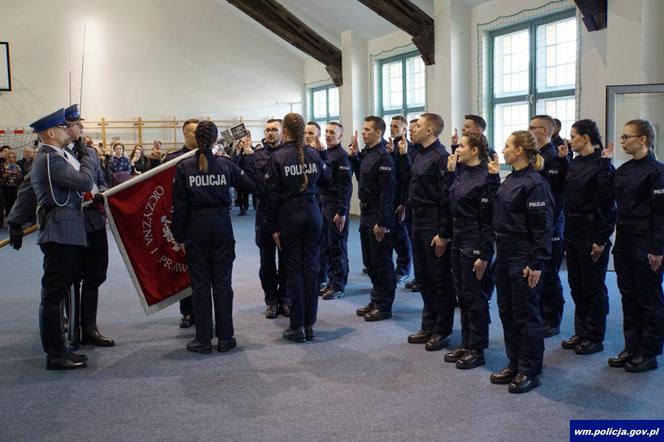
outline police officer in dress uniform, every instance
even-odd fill
[[[412,142],[414,133],[418,120],[417,118],[409,120],[408,135],[408,151],[411,164],[413,164],[416,156],[421,146],[417,145]],[[412,246],[413,242],[412,227],[412,209],[407,206],[406,211],[405,223]],[[405,288],[414,292],[419,292],[419,288],[415,276],[413,275],[412,279],[408,281],[404,284],[404,288]]]
[[[623,311],[624,350],[617,356],[609,359],[608,364],[613,367],[621,367],[630,372],[641,372],[657,369],[657,355],[661,354],[664,337],[664,295],[662,291],[664,243],[664,165],[653,156],[655,132],[651,122],[639,119],[626,122],[620,139],[623,150],[633,158],[618,168],[615,177],[615,191],[617,206],[616,242],[613,253],[618,286],[621,296]]]
[[[184,146],[180,149],[169,153],[162,158],[162,163],[165,163],[196,148],[195,132],[200,120],[196,119],[188,119],[183,124]],[[180,311],[182,316],[179,324],[180,328],[188,328],[195,324],[195,317],[193,309],[193,304],[192,297],[190,296],[179,301]]]
[[[458,369],[470,369],[485,364],[483,350],[489,346],[489,294],[485,289],[484,279],[488,277],[486,270],[492,258],[494,242],[492,219],[493,200],[500,181],[498,160],[491,161],[491,168],[488,167],[488,143],[483,134],[469,133],[463,136],[456,152],[459,164],[464,166],[456,175],[453,183],[450,188],[449,203],[453,227],[451,256],[452,260],[452,274],[461,313],[461,323],[462,341],[461,346],[445,354],[444,361],[455,362]]]
[[[267,203],[269,196],[265,187],[264,178],[268,163],[272,155],[280,150],[283,145],[282,140],[282,121],[278,119],[269,119],[266,124],[264,131],[265,137],[262,141],[263,148],[256,150],[255,161],[258,177],[258,185],[255,195],[258,199],[255,222],[255,241],[260,253],[260,263],[259,276],[264,293],[266,306],[265,317],[269,319],[275,319],[280,313],[287,318],[290,314],[290,302],[286,287],[286,272],[282,254],[277,248],[267,223]]]
[[[509,384],[509,393],[524,393],[538,386],[540,382],[538,377],[542,370],[544,347],[544,331],[540,303],[543,282],[541,277],[544,264],[551,257],[551,239],[553,212],[553,197],[549,185],[539,172],[543,167],[544,159],[538,154],[535,137],[529,131],[515,131],[508,139],[503,150],[505,162],[513,167],[513,171],[498,188],[493,215],[496,245],[495,283],[497,291],[499,312],[503,328],[508,364],[504,369],[491,375],[490,382],[496,384]]]
[[[326,161],[331,174],[331,179],[326,188],[321,188],[320,193],[323,206],[323,222],[327,232],[327,248],[329,255],[329,281],[322,294],[322,299],[331,300],[344,296],[349,270],[349,266],[347,244],[349,229],[348,213],[353,189],[352,180],[352,169],[348,154],[341,144],[341,138],[343,134],[343,126],[338,122],[331,122],[326,125],[325,138],[327,147],[326,151]]]
[[[359,177],[358,192],[361,212],[360,227],[360,234],[363,256],[367,261],[368,274],[372,282],[371,299],[367,305],[356,310],[357,316],[363,316],[365,321],[378,321],[391,318],[396,285],[394,266],[392,259],[393,241],[391,230],[394,220],[394,208],[393,204],[396,179],[392,157],[386,150],[383,138],[386,127],[384,120],[377,116],[369,116],[364,119],[362,137],[366,146],[362,155],[358,155],[357,132],[352,138],[349,155],[354,172]]]
[[[301,342],[314,340],[313,326],[316,322],[318,299],[318,264],[322,223],[321,211],[317,201],[318,185],[324,171],[323,163],[317,151],[304,145],[304,119],[297,113],[288,113],[283,120],[283,147],[271,156],[265,176],[268,199],[267,226],[272,232],[272,237],[277,247],[281,250],[286,268],[286,286],[291,300],[290,325],[283,333],[283,337],[294,342]]]
[[[68,293],[71,286],[79,277],[82,271],[83,253],[87,243],[82,206],[82,195],[92,190],[94,183],[94,163],[86,149],[79,150],[79,160],[63,149],[69,143],[64,108],[31,124],[41,141],[40,149],[31,171],[31,181],[40,207],[39,212],[40,229],[37,241],[44,255],[42,286],[42,298],[40,306],[40,330],[43,347],[47,355],[47,369],[73,369],[87,366],[87,358],[83,355],[75,354],[66,347],[61,312],[61,305]]]
[[[544,166],[540,172],[549,184],[554,197],[552,243],[551,259],[546,262],[542,270],[543,286],[541,298],[541,306],[544,323],[544,337],[550,337],[559,334],[565,301],[563,295],[563,291],[559,275],[560,268],[564,257],[564,215],[563,210],[565,199],[565,180],[569,162],[566,151],[562,147],[556,148],[551,141],[551,137],[555,129],[555,121],[548,115],[535,115],[530,122],[529,129],[536,138],[539,152],[544,160]]]
[[[438,139],[444,127],[443,119],[438,114],[425,113],[420,116],[412,135],[412,140],[419,151],[411,167],[408,154],[406,142],[402,139],[399,144],[399,167],[408,173],[409,190],[408,205],[413,215],[412,233],[415,276],[423,301],[421,329],[417,332],[408,336],[408,342],[412,344],[425,344],[426,351],[437,351],[443,349],[448,343],[452,330],[454,314],[454,297],[450,264],[450,254],[447,248],[451,232],[448,202],[449,188],[453,175],[447,172],[448,152]]]
[[[226,352],[237,346],[234,334],[232,314],[233,294],[231,283],[233,262],[235,258],[235,244],[229,210],[232,203],[229,188],[234,187],[242,192],[251,192],[255,186],[256,174],[252,159],[253,150],[249,146],[245,146],[243,166],[246,172],[238,167],[231,159],[225,156],[217,156],[212,152],[218,133],[216,125],[210,121],[201,121],[194,132],[198,149],[195,155],[178,163],[173,188],[173,234],[176,241],[184,244],[193,294],[196,336],[186,347],[188,351],[206,354],[212,353],[211,341],[213,336],[212,301],[214,301],[214,314],[215,333],[218,338],[217,351]]]
[[[566,349],[572,349],[578,354],[592,354],[603,350],[603,343],[606,327],[606,319],[609,309],[608,291],[605,282],[611,244],[610,238],[615,224],[614,170],[610,157],[604,157],[602,153],[603,148],[600,134],[595,121],[584,119],[576,122],[572,125],[569,144],[565,141],[563,145],[566,151],[571,144],[571,150],[578,154],[570,163],[565,182],[565,249],[570,291],[575,304],[574,321],[574,335],[562,341],[561,346]]]

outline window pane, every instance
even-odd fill
[[[537,114],[546,114],[558,119],[562,122],[560,136],[564,138],[569,138],[571,126],[575,121],[575,97],[571,96],[570,97],[558,98],[543,100],[538,100],[536,104],[536,110]]]
[[[340,113],[339,106],[339,91],[337,87],[331,87],[328,89],[329,93],[328,97],[329,99],[329,113],[328,117],[339,117]]]
[[[567,19],[543,25],[537,27],[536,35],[537,47],[537,92],[543,92],[575,88],[577,30],[576,17]]]
[[[395,62],[383,64],[382,69],[382,102],[384,110],[401,109],[403,105],[403,89],[402,66],[402,61],[397,61]]]
[[[501,104],[494,106],[494,141],[493,146],[500,158],[501,162],[503,161],[502,152],[502,148],[505,142],[511,133],[517,130],[526,130],[529,122],[529,107],[527,102],[516,102],[518,103]]]
[[[313,91],[313,98],[312,102],[313,106],[313,115],[314,119],[321,118],[325,118],[327,115],[327,94],[325,89],[321,90]]]
[[[529,62],[529,30],[523,30],[508,34],[499,36],[494,39],[494,93],[496,97],[502,97],[516,95],[527,94],[529,89],[529,78],[528,74]]]
[[[406,74],[407,106],[412,107],[423,106],[425,103],[425,68],[424,63],[420,56],[417,56],[406,59]]]

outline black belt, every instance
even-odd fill
[[[495,232],[495,239],[497,243],[507,243],[525,241],[529,241],[530,235],[526,233],[503,233]]]
[[[454,217],[453,220],[453,226],[456,228],[470,226],[475,226],[479,225],[479,223],[476,219],[472,218],[468,218]]]

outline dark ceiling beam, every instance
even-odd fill
[[[341,50],[326,40],[306,25],[279,3],[273,0],[226,0],[231,4],[292,45],[325,65],[326,70],[337,87],[342,86],[343,82],[342,73],[342,55]]]
[[[605,29],[607,26],[607,0],[574,0],[578,8],[582,15],[582,19],[586,27],[589,32]]]
[[[363,4],[385,19],[413,37],[412,40],[419,51],[426,66],[435,64],[434,53],[434,20],[428,15],[409,0],[358,0]]]

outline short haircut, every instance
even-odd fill
[[[392,120],[396,120],[400,122],[404,125],[406,126],[408,125],[408,121],[404,116],[400,115],[396,115],[391,118]]]
[[[367,122],[371,122],[374,128],[380,130],[382,134],[385,134],[386,129],[386,125],[384,119],[379,116],[374,116],[373,115],[365,117],[364,121]]]
[[[331,121],[326,124],[336,126],[342,129],[343,132],[343,125],[339,122],[335,121]]]
[[[438,137],[442,132],[444,128],[444,122],[443,118],[439,115],[434,113],[424,113],[420,115],[420,118],[424,118],[429,124],[433,126],[433,133],[435,137]]]
[[[475,125],[479,127],[482,131],[486,131],[487,124],[484,118],[478,115],[473,114],[469,114],[464,116],[465,119],[473,121]]]
[[[308,125],[312,125],[316,127],[320,134],[321,129],[320,125],[316,122],[314,121],[310,121],[306,123]]]
[[[554,131],[556,127],[556,124],[554,120],[551,116],[544,114],[539,114],[541,115],[536,115],[531,118],[531,121],[535,119],[537,119],[541,120],[545,122],[549,128],[549,135],[551,135]]]
[[[559,129],[563,126],[562,125],[561,121],[557,118],[553,118],[555,124],[558,129]]]
[[[12,149],[11,146],[7,145],[3,145],[0,149],[0,151],[10,150]]]
[[[281,124],[279,125],[283,125],[282,119],[278,119],[272,118],[267,120],[267,124],[276,123],[274,122]]]
[[[409,121],[409,124],[417,123],[418,121],[417,117],[416,119],[413,119]]]
[[[182,129],[184,133],[184,129],[190,124],[199,124],[201,120],[194,118],[190,119],[189,119],[184,122],[182,128]]]

